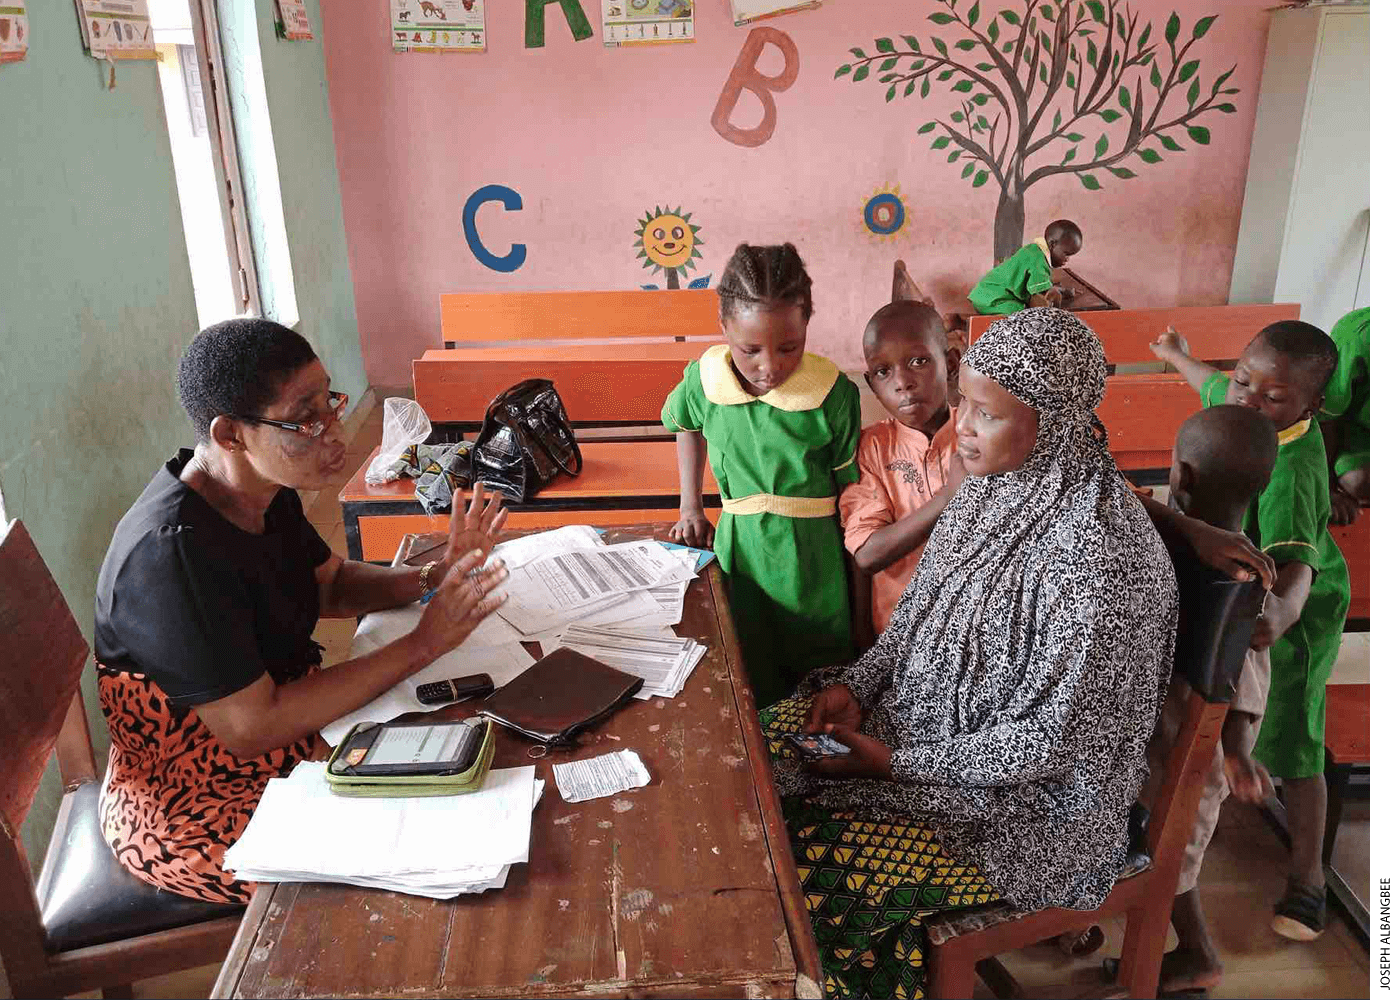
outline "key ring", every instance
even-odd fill
[[[527,756],[532,759],[537,760],[544,758],[549,753],[549,748],[542,744],[536,744],[527,751]]]

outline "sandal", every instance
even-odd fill
[[[1157,997],[1161,1000],[1207,1000],[1210,991],[1202,988],[1189,988],[1180,990],[1166,991],[1158,990]],[[1120,958],[1105,958],[1102,963],[1102,971],[1105,981],[1116,984],[1121,963]]]
[[[1285,895],[1275,906],[1271,926],[1274,932],[1287,939],[1302,942],[1313,942],[1324,932],[1326,893],[1325,887],[1312,887],[1290,877]]]

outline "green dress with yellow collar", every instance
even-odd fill
[[[1018,312],[1028,307],[1032,295],[1048,293],[1053,287],[1053,272],[1048,244],[1042,237],[1020,249],[985,275],[968,295],[969,300],[981,315],[1006,315]]]
[[[784,697],[811,668],[849,661],[853,654],[847,574],[835,499],[841,489],[859,478],[855,458],[860,431],[859,391],[831,361],[808,353],[788,381],[760,397],[745,393],[732,367],[727,345],[717,345],[688,367],[662,409],[662,423],[672,432],[701,432],[706,439],[709,460],[724,503],[713,547],[726,577],[746,665],[759,707]]]
[[[1313,569],[1313,581],[1299,620],[1277,640],[1270,652],[1271,668],[1270,691],[1254,754],[1278,778],[1305,778],[1323,773],[1326,684],[1337,658],[1350,599],[1349,572],[1344,558],[1330,532],[1330,481],[1326,452],[1318,421],[1309,417],[1280,432],[1277,460],[1270,481],[1246,512],[1242,530],[1279,565],[1298,561]],[[1230,378],[1219,372],[1202,385],[1202,400],[1206,407],[1225,403]]]

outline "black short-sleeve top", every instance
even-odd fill
[[[299,496],[293,489],[281,488],[267,509],[263,534],[250,534],[231,523],[179,478],[193,452],[182,448],[156,475],[118,524],[100,572],[96,597],[95,654],[102,665],[147,674],[176,705],[200,705],[234,694],[268,672],[277,684],[304,673],[308,664],[320,662],[320,647],[311,640],[320,613],[315,571],[332,553],[303,513]]]

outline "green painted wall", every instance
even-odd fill
[[[25,62],[0,66],[0,175],[4,188],[0,243],[6,250],[6,273],[0,281],[0,478],[10,515],[23,518],[84,631],[90,638],[96,574],[116,523],[162,461],[192,438],[175,393],[174,375],[180,351],[197,330],[196,310],[159,85],[154,63],[119,63],[116,90],[105,90],[107,70],[84,53],[72,4],[30,4],[31,46]],[[320,43],[276,41],[271,26],[271,0],[258,0],[256,28],[263,52],[278,148],[302,331],[319,350],[339,388],[357,399],[366,387],[351,290]],[[25,845],[36,862],[49,834],[58,798],[56,775],[49,775],[24,830]],[[90,672],[83,688],[99,760],[105,757],[107,738]],[[319,7],[310,5],[320,35]]]
[[[248,213],[255,248],[278,226],[267,214],[276,209],[278,186],[289,248],[299,332],[308,338],[324,360],[336,388],[357,401],[367,387],[353,295],[329,105],[320,0],[307,0],[315,41],[277,40],[273,17],[273,0],[218,0],[221,36],[232,95],[239,95],[245,75],[261,68],[267,108],[235,99],[232,104],[246,189],[250,189]],[[284,315],[286,296],[273,254],[271,267],[258,267],[264,308],[275,316]],[[266,170],[276,165],[276,185],[266,183]],[[250,94],[259,90],[256,80],[245,87]]]

